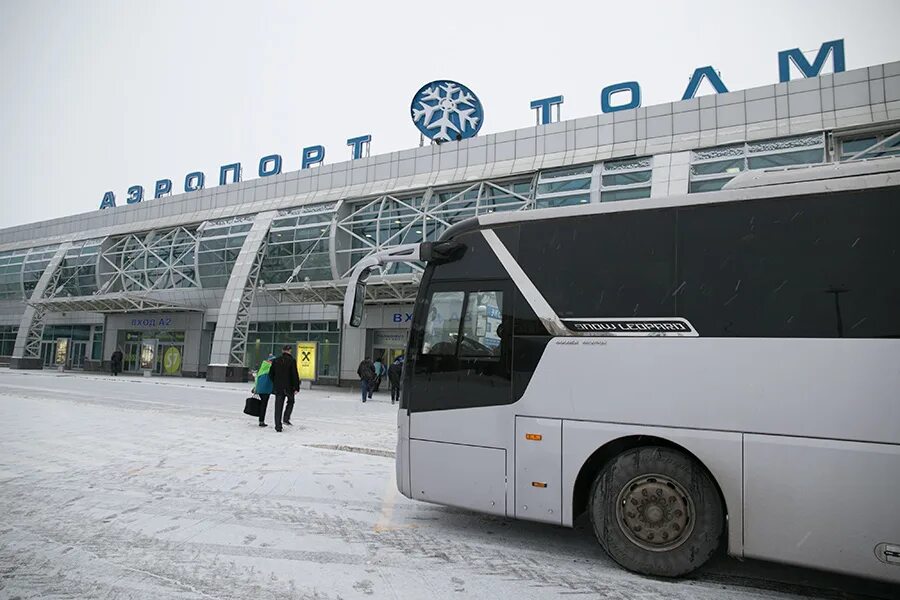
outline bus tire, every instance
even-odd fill
[[[590,500],[590,514],[595,534],[608,555],[626,569],[642,574],[663,577],[677,577],[697,569],[707,561],[719,546],[724,526],[724,511],[717,489],[706,470],[693,459],[672,448],[652,446],[631,449],[620,454],[607,463],[594,480]]]

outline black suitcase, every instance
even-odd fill
[[[244,413],[251,416],[259,417],[261,412],[261,402],[260,398],[254,396],[246,399],[245,404]]]

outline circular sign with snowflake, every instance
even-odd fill
[[[411,104],[411,116],[416,127],[427,137],[439,141],[452,141],[474,137],[480,129],[483,121],[483,111],[481,103],[475,94],[464,85],[450,80],[438,80],[426,84],[416,93]]]

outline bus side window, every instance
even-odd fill
[[[422,354],[455,356],[458,340],[459,326],[463,308],[464,292],[458,292],[436,292],[432,295],[428,316],[426,321],[422,349]]]
[[[460,342],[460,357],[495,357],[500,356],[503,315],[503,293],[499,291],[478,291],[469,293],[467,303],[462,335]]]

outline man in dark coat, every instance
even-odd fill
[[[113,375],[117,376],[122,369],[123,359],[123,354],[121,350],[117,348],[113,353],[111,357],[111,370]]]
[[[274,360],[269,371],[269,376],[272,381],[276,402],[274,407],[275,427],[276,432],[282,432],[282,409],[284,412],[283,424],[291,425],[290,418],[294,403],[294,396],[299,391],[300,383],[296,362],[291,353],[292,347],[286,344],[282,349],[282,355]],[[285,408],[285,399],[287,399],[287,405]]]
[[[366,403],[367,397],[371,400],[374,387],[374,383],[376,376],[374,365],[369,357],[365,357],[358,366],[357,373],[360,378],[360,382],[362,395],[362,402]]]
[[[393,405],[395,401],[399,401],[401,376],[404,357],[402,356],[397,357],[388,369],[387,374],[390,385],[391,397],[391,402]]]

